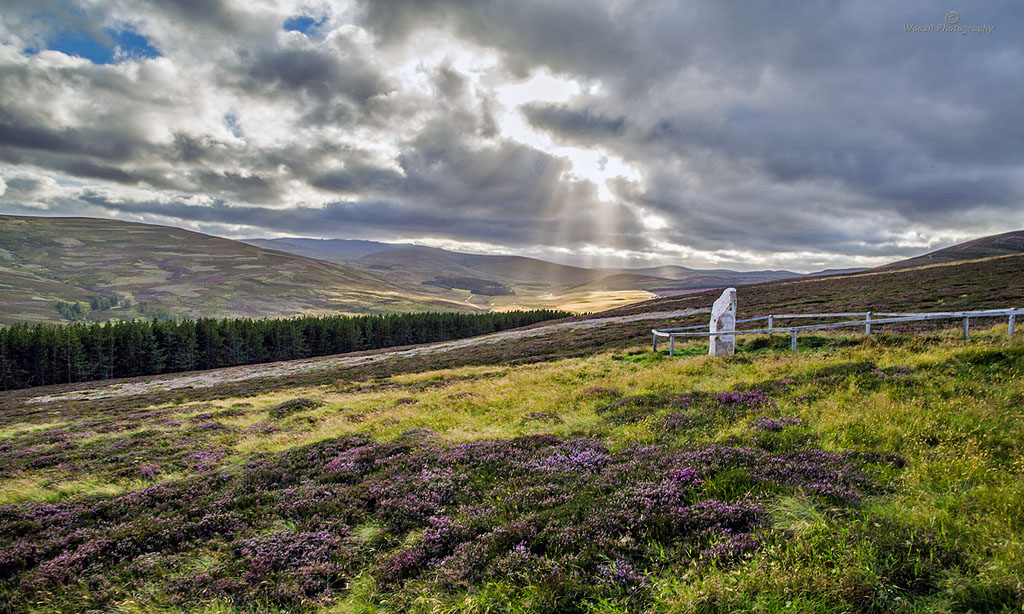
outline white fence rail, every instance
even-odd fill
[[[963,336],[966,341],[969,337],[970,318],[1008,317],[1008,335],[1012,336],[1015,331],[1015,321],[1018,314],[1024,315],[1024,309],[1018,308],[946,312],[853,312],[802,314],[773,314],[737,320],[736,324],[767,320],[767,328],[738,330],[712,333],[706,330],[698,332],[688,332],[708,328],[707,324],[672,328],[652,329],[653,341],[653,350],[657,351],[659,338],[669,338],[669,356],[674,356],[676,338],[708,337],[729,334],[758,334],[791,333],[791,351],[797,352],[797,339],[799,332],[842,328],[863,327],[865,336],[872,334],[872,325],[877,325],[952,319],[959,319],[963,321]],[[800,319],[841,318],[855,317],[864,319],[830,323],[782,327],[775,327],[775,321],[782,319]]]

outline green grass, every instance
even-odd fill
[[[745,340],[736,357],[722,360],[705,356],[702,344],[679,344],[676,359],[638,347],[527,365],[462,366],[362,380],[348,378],[194,402],[129,398],[102,412],[82,407],[64,417],[62,429],[80,435],[72,439],[53,436],[62,422],[46,411],[0,413],[0,442],[14,450],[59,451],[76,459],[70,465],[28,466],[6,464],[0,477],[0,502],[77,500],[102,497],[211,470],[174,464],[172,453],[187,448],[223,451],[212,467],[233,472],[251,458],[293,449],[345,435],[362,435],[378,441],[394,440],[413,429],[428,429],[444,443],[540,434],[597,438],[614,450],[638,444],[667,443],[684,447],[712,442],[784,451],[812,444],[828,451],[859,450],[899,456],[904,466],[881,470],[876,477],[886,488],[852,508],[838,508],[798,494],[776,497],[771,504],[772,533],[755,556],[728,563],[670,562],[649,583],[643,600],[618,595],[587,602],[586,612],[829,612],[1022,611],[1024,590],[1024,342],[999,329],[977,332],[969,343],[958,340],[954,331],[923,336],[885,336],[868,339],[823,335],[796,354],[763,340]],[[355,577],[344,592],[311,608],[320,612],[540,612],[557,610],[550,587],[491,582],[468,591],[446,591],[419,581],[410,582],[398,593],[379,587],[369,574]],[[662,429],[663,401],[673,395],[747,389],[772,391],[774,415],[797,417],[803,423],[776,433],[751,430],[749,416],[724,414],[676,433]],[[121,601],[116,612],[182,612],[160,595],[140,590],[139,597]],[[749,487],[742,473],[725,473],[707,485],[708,492],[724,498],[740,495]],[[653,402],[637,405],[627,419],[613,419],[606,409],[624,398],[646,396]],[[358,526],[353,537],[365,545],[387,537],[382,523]],[[132,473],[149,453],[168,467],[152,477]],[[248,612],[246,605],[212,601],[196,612]],[[138,458],[121,457],[117,443],[145,439]],[[214,421],[225,428],[196,432],[192,425]],[[273,433],[251,429],[260,424],[272,425]]]
[[[571,592],[566,583],[489,578],[468,588],[443,587],[425,576],[394,586],[380,584],[380,562],[423,539],[423,527],[395,533],[382,518],[361,518],[345,537],[364,558],[332,595],[289,608],[212,597],[183,607],[166,584],[134,582],[120,568],[108,570],[122,585],[105,587],[101,611],[124,612],[334,612],[1022,612],[1024,602],[1024,340],[1006,338],[1004,322],[963,342],[947,322],[911,333],[889,327],[869,339],[849,334],[801,335],[799,353],[789,353],[788,337],[740,338],[735,358],[707,358],[705,342],[677,343],[677,357],[649,351],[647,329],[691,323],[650,321],[575,331],[443,354],[391,359],[372,365],[120,398],[34,404],[31,391],[0,394],[0,504],[13,504],[4,515],[36,502],[96,505],[149,486],[186,484],[217,474],[236,477],[252,460],[304,453],[348,435],[386,443],[412,436],[434,438],[440,445],[542,434],[568,439],[593,438],[613,452],[648,445],[685,449],[713,444],[782,453],[805,450],[858,451],[889,460],[870,469],[879,488],[854,505],[839,505],[806,492],[764,486],[743,469],[727,470],[708,477],[701,494],[731,500],[749,495],[763,498],[770,520],[758,551],[751,556],[709,561],[669,543],[644,543],[650,574],[638,593]],[[1010,256],[979,262],[750,286],[740,290],[741,316],[787,311],[957,309],[1021,304],[1021,256]],[[36,592],[29,601],[0,575],[0,611],[83,611],[103,579],[53,592]],[[213,570],[231,560],[233,550],[215,540],[178,556],[168,577]],[[709,394],[731,391],[765,391],[773,404],[756,412],[729,412],[706,402]],[[242,496],[261,515],[259,530],[240,539],[298,529],[296,518],[275,517],[268,492]],[[638,311],[706,306],[713,292],[648,302]],[[666,427],[680,395],[697,404],[699,419]],[[756,416],[800,420],[778,431],[751,428]],[[67,258],[61,247],[49,246],[39,257]],[[158,272],[140,267],[138,283]],[[38,296],[46,289],[16,282]]]

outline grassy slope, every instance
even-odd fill
[[[321,260],[336,261],[342,261],[348,258],[355,258],[393,248],[397,246],[411,247],[407,244],[391,244],[361,240],[320,239],[284,238],[282,239],[248,239],[243,242],[265,248],[292,253]]]
[[[125,318],[150,315],[137,309],[142,301],[158,307],[177,317],[216,316],[261,317],[326,312],[371,313],[433,309],[470,311],[470,307],[419,286],[404,286],[367,272],[175,228],[96,219],[0,216],[0,322],[63,320],[55,309],[55,301],[87,301],[89,296],[105,294],[131,298],[136,308],[107,310],[90,314],[91,319]]]
[[[710,360],[696,343],[675,361],[645,351],[646,335],[636,325],[599,328],[567,339],[554,337],[310,376],[145,397],[44,405],[26,404],[27,393],[0,396],[8,409],[0,415],[0,501],[76,501],[87,495],[109,496],[157,483],[186,485],[222,470],[233,476],[247,461],[293,450],[301,457],[340,436],[355,435],[386,443],[413,429],[430,429],[440,445],[534,434],[593,438],[613,453],[640,444],[687,450],[715,443],[755,450],[863,451],[899,456],[905,466],[871,474],[877,487],[857,502],[838,502],[801,487],[782,487],[753,480],[744,471],[722,470],[708,476],[698,496],[741,501],[745,492],[761,493],[766,525],[757,552],[709,560],[669,536],[631,546],[608,541],[607,556],[641,551],[634,565],[650,572],[643,586],[572,588],[571,582],[492,576],[471,590],[442,587],[430,571],[393,586],[382,586],[381,566],[423,540],[420,530],[388,525],[383,516],[349,529],[354,568],[338,572],[340,594],[306,604],[324,612],[415,611],[563,611],[576,606],[594,612],[865,611],[1019,611],[1024,605],[1024,475],[1024,346],[1020,337],[1007,341],[1003,324],[964,343],[953,330],[913,336],[825,336],[808,340],[797,357],[752,339],[734,360]],[[745,313],[830,309],[915,309],[1020,304],[1021,256],[942,267],[763,285],[741,289],[740,306]],[[283,516],[277,503],[295,495],[267,486],[249,529],[189,545],[171,559],[144,557],[145,566],[109,568],[114,587],[47,588],[19,606],[46,612],[58,604],[69,610],[108,591],[122,612],[178,611],[168,598],[172,580],[236,564],[242,539],[264,539],[317,526],[307,514]],[[695,412],[696,424],[670,433],[662,427],[678,396],[752,388],[769,391],[768,407],[723,414]],[[795,417],[803,422],[774,433],[752,427],[758,415]],[[290,400],[308,398],[323,403],[287,413],[273,409]],[[706,306],[709,296],[656,301],[648,310],[695,301]],[[648,401],[624,405],[629,413],[601,409],[638,395]],[[326,488],[338,496],[340,486],[319,485],[319,469],[304,488]],[[148,577],[145,590],[118,590],[118,582],[141,582]],[[234,612],[224,601],[206,606],[212,612]],[[288,571],[277,571],[274,586],[287,586]]]
[[[828,339],[794,357],[784,350],[754,349],[726,362],[702,356],[672,360],[645,352],[607,353],[519,367],[462,367],[363,382],[341,380],[322,385],[289,387],[237,399],[122,401],[100,413],[84,407],[61,416],[5,412],[0,432],[9,456],[0,489],[2,501],[75,501],[84,494],[105,496],[158,483],[183,484],[223,470],[231,474],[254,458],[317,446],[349,434],[386,442],[414,429],[429,429],[441,444],[536,434],[594,438],[614,452],[640,443],[684,450],[716,443],[756,450],[856,450],[898,455],[906,467],[876,474],[878,489],[855,503],[838,503],[801,489],[758,486],[741,472],[723,471],[706,478],[703,495],[738,500],[747,488],[762,493],[767,526],[757,553],[711,562],[668,542],[645,545],[649,559],[647,584],[626,590],[605,587],[584,596],[592,611],[733,611],[757,607],[764,611],[983,611],[1024,605],[1024,513],[1017,503],[1024,497],[1022,416],[1024,346],[997,330],[963,344],[953,334],[913,338]],[[378,566],[416,542],[420,533],[372,521],[355,526],[356,535],[373,534],[341,595],[308,604],[326,612],[389,611],[562,611],[579,602],[556,585],[526,584],[500,577],[471,591],[435,585],[430,572],[397,587],[382,588]],[[124,611],[179,611],[166,599],[174,578],[232,564],[242,540],[302,530],[313,520],[302,513],[282,516],[273,505],[291,492],[267,487],[257,525],[234,536],[196,542],[166,561],[145,555],[158,566],[154,576],[112,565],[113,601]],[[769,382],[793,382],[770,386],[771,408],[737,413],[670,434],[661,426],[677,395],[749,388]],[[48,590],[33,594],[37,607],[18,601],[27,611],[74,610],[90,589],[62,590],[35,579]],[[653,400],[625,420],[601,411],[611,401],[640,395]],[[776,434],[751,427],[758,415],[796,417],[802,422]],[[153,582],[144,592],[116,589],[133,574]],[[320,402],[282,416],[276,407],[296,398]],[[334,493],[346,492],[344,485],[327,486]],[[224,602],[213,611],[235,611]]]
[[[1011,256],[984,261],[960,263],[923,268],[771,282],[742,287],[737,294],[740,317],[787,312],[921,310],[938,310],[1021,306],[1024,301],[1024,256]],[[470,365],[513,364],[525,361],[554,360],[625,348],[647,340],[651,328],[706,323],[706,316],[696,316],[682,321],[650,321],[644,324],[610,324],[599,328],[569,333],[558,333],[537,339],[514,341],[502,345],[471,348],[461,352],[388,361],[371,369],[349,368],[331,372],[247,382],[242,388],[252,392],[343,378],[360,378]],[[707,307],[719,296],[718,290],[648,301],[604,312],[600,316]],[[0,401],[19,404],[30,394],[44,394],[43,389],[0,393]],[[239,387],[226,386],[196,391],[196,395],[212,397],[236,394]],[[71,388],[87,388],[88,384],[49,388],[46,392]],[[955,328],[958,323],[940,322],[936,327]],[[900,330],[889,327],[882,330]]]
[[[873,270],[854,274],[786,280],[745,286],[738,290],[738,306],[741,317],[788,311],[810,313],[822,311],[866,311],[947,310],[1020,306],[1024,303],[1024,255],[1017,254],[972,261],[947,263],[900,269]],[[704,306],[709,304],[721,293],[716,290],[657,300],[622,308],[619,313]]]
[[[881,269],[902,268],[932,264],[1017,254],[1024,252],[1024,231],[1014,231],[1006,233],[984,237],[935,251],[919,256],[880,267]]]

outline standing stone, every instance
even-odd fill
[[[713,303],[709,333],[716,333],[721,331],[731,333],[735,331],[737,305],[736,288],[729,288]],[[735,351],[735,334],[722,334],[709,336],[709,355],[716,356],[733,356]]]

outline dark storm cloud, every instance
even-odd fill
[[[0,148],[10,148],[47,151],[90,156],[112,161],[124,161],[129,159],[135,154],[136,144],[121,131],[89,127],[66,129],[54,129],[48,126],[34,125],[0,109]]]
[[[986,170],[986,159],[993,155],[986,143],[998,144],[995,127],[981,126],[980,130],[993,132],[991,140],[972,135],[969,139],[976,140],[974,155],[965,155],[967,146],[961,138],[954,148],[948,133],[959,131],[956,126],[938,126],[937,130],[921,137],[893,117],[877,116],[872,123],[861,117],[835,117],[814,109],[803,111],[754,109],[746,107],[729,110],[722,122],[709,122],[696,117],[669,118],[660,122],[644,134],[644,141],[665,147],[682,158],[696,150],[704,150],[733,159],[755,160],[757,167],[774,185],[811,181],[837,181],[851,191],[875,199],[874,207],[895,206],[900,213],[910,216],[956,207],[1017,206],[1021,195],[1002,173],[992,173]],[[1003,164],[1018,161],[1022,154],[1016,150],[998,158]]]
[[[74,176],[96,178],[126,184],[137,183],[141,178],[117,167],[108,166],[94,163],[87,160],[70,160],[66,165],[62,167],[63,171]]]
[[[781,254],[816,253],[841,259],[903,255],[948,234],[997,232],[1024,226],[1024,85],[1023,14],[1014,0],[939,7],[927,2],[752,3],[736,0],[697,2],[554,0],[362,0],[355,11],[313,2],[304,9],[316,30],[285,32],[293,8],[186,0],[110,6],[15,0],[0,18],[0,33],[23,38],[15,52],[0,56],[0,160],[16,168],[89,182],[80,200],[11,188],[25,179],[8,172],[0,206],[73,210],[74,203],[113,214],[167,218],[318,236],[420,235],[509,246],[602,247],[649,252],[664,242],[697,250]],[[138,28],[165,57],[118,68],[44,58],[26,50],[65,27],[98,35],[124,22]],[[567,99],[544,98],[510,109],[499,93],[502,85],[542,73],[577,83],[580,93]],[[602,202],[600,186],[557,151],[560,146],[578,147],[632,166],[637,175],[608,182],[616,204]],[[498,66],[467,68],[452,50],[431,56],[420,37],[425,33],[496,52]],[[949,9],[960,10],[962,23],[994,25],[991,35],[904,32],[905,24],[939,24]],[[548,149],[507,130],[509,112],[554,143]],[[116,192],[114,187],[156,191],[152,199]],[[791,256],[785,267],[819,257]]]
[[[54,133],[43,129],[21,128],[0,124],[0,161],[56,170],[73,177],[104,180],[132,186],[141,184],[170,189],[216,195],[226,195],[247,202],[263,202],[276,195],[277,189],[273,181],[255,174],[232,171],[217,172],[190,168],[170,172],[158,163],[164,153],[164,149],[137,142],[118,134],[101,133],[94,130]],[[188,155],[195,156],[199,150],[194,144]],[[133,162],[127,167],[118,166],[117,162]],[[180,141],[175,146],[180,152]]]
[[[335,192],[357,193],[366,192],[392,192],[400,186],[403,180],[402,175],[390,169],[378,169],[366,166],[361,167],[347,167],[343,169],[327,172],[312,179],[311,184],[324,190]]]
[[[370,68],[368,64],[349,49],[319,48],[298,43],[282,48],[265,48],[241,51],[238,65],[245,77],[239,86],[249,89],[261,89],[264,93],[291,96],[301,93],[325,103],[338,95],[358,104],[365,104],[370,98],[387,92],[390,88],[383,77]],[[294,39],[306,39],[297,34]]]
[[[626,126],[626,116],[607,117],[590,109],[572,109],[564,105],[542,104],[529,104],[523,106],[523,112],[529,121],[536,127],[564,135],[568,135],[581,143],[596,144],[621,136]]]
[[[537,66],[547,66],[555,70],[574,73],[602,74],[609,65],[621,65],[632,56],[629,16],[612,14],[607,3],[585,0],[545,2],[517,0],[491,0],[487,2],[472,0],[362,0],[368,25],[389,44],[399,44],[411,34],[424,27],[453,26],[458,34],[477,43],[506,51],[508,67],[524,75]]]
[[[252,201],[264,201],[275,193],[270,181],[257,175],[246,175],[235,172],[216,173],[212,172],[200,172],[189,176],[201,185],[204,191],[212,193],[229,193],[244,196],[243,200]]]
[[[245,21],[244,14],[233,9],[228,2],[221,0],[157,0],[147,3],[155,10],[163,12],[178,20],[185,22],[191,27],[199,27],[208,28],[226,33],[240,31]]]
[[[172,148],[175,158],[183,162],[197,162],[204,158],[212,146],[211,140],[201,135],[191,135],[184,132],[175,132],[173,140]]]
[[[54,134],[39,130],[39,139],[22,142],[17,137],[33,131],[19,130],[5,131],[6,126],[0,124],[0,161],[56,170],[73,177],[104,180],[129,185],[146,184],[152,186],[177,190],[226,195],[244,201],[264,201],[277,194],[273,181],[256,175],[232,171],[217,172],[193,169],[170,172],[154,162],[163,153],[162,149],[122,139],[118,135],[86,134]],[[119,167],[116,162],[133,161],[129,167]]]
[[[211,205],[198,205],[177,201],[166,202],[113,200],[99,194],[86,193],[79,196],[80,201],[109,213],[141,214],[189,220],[203,223],[239,225],[254,228],[273,228],[280,232],[307,234],[329,232],[333,229],[343,230],[357,234],[378,230],[382,225],[399,232],[444,233],[453,232],[493,240],[525,242],[531,238],[533,222],[516,216],[510,216],[500,220],[500,225],[474,218],[456,218],[443,209],[408,208],[400,203],[389,201],[333,202],[319,208],[303,207],[284,209],[232,206],[220,201]],[[64,201],[65,209],[74,206]]]
[[[463,213],[475,211],[514,211],[526,218],[532,218],[562,198],[561,174],[568,168],[563,160],[514,142],[504,141],[493,147],[470,148],[461,138],[457,127],[443,123],[429,128],[409,144],[400,157],[400,163],[406,178],[401,191],[410,196],[427,195],[436,202],[448,204]]]
[[[690,194],[682,183],[649,181],[649,189],[633,200],[668,217],[671,227],[688,229],[672,237],[683,245],[774,250],[816,249],[873,256],[871,236],[882,222],[896,230],[903,224],[934,231],[946,227],[1003,224],[1006,230],[1022,225],[1022,140],[1021,81],[1007,78],[1019,70],[1024,58],[1012,40],[1021,32],[1021,15],[1008,3],[991,4],[970,16],[1003,29],[1003,39],[955,35],[926,38],[902,32],[904,23],[940,21],[944,13],[924,4],[827,11],[816,5],[776,7],[725,2],[689,7],[690,19],[664,22],[661,28],[676,28],[680,57],[694,60],[681,68],[706,71],[708,90],[725,90],[719,104],[693,106],[708,94],[701,88],[677,92],[684,113],[670,107],[653,108],[637,98],[659,94],[660,82],[646,81],[641,88],[621,87],[597,104],[583,100],[577,107],[542,105],[526,110],[534,124],[584,146],[599,142],[641,162],[649,175],[676,173],[680,165],[701,170],[702,194]],[[648,74],[638,65],[608,67],[608,81],[633,85],[635,74]],[[737,182],[758,184],[747,193],[748,201],[730,201],[724,191]],[[625,115],[638,130],[624,131],[606,119]],[[823,199],[820,190],[802,190],[808,186],[831,188],[838,199]],[[890,243],[873,253],[893,254],[906,250]],[[645,65],[653,72],[663,67],[654,62]],[[1001,209],[1007,216],[1001,220],[992,214]],[[644,58],[657,58],[660,51],[654,50]]]
[[[176,186],[157,173],[148,173],[144,171],[128,171],[113,165],[95,162],[89,158],[55,152],[32,150],[22,150],[0,146],[0,161],[12,164],[43,168],[78,178],[105,180],[123,184],[135,184],[139,182],[146,182],[159,187],[172,188]]]

